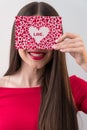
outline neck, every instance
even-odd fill
[[[20,69],[17,73],[16,75],[17,79],[17,83],[20,85],[28,87],[41,86],[43,73],[44,73],[44,68],[39,69],[30,67],[26,64],[22,64],[22,65]]]

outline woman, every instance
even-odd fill
[[[75,76],[69,78],[68,76],[65,59],[65,53],[68,52],[73,56],[78,64],[87,72],[87,53],[82,40],[79,35],[68,33],[62,35],[61,37],[53,47],[54,49],[53,51],[41,50],[25,50],[21,49],[17,50],[14,47],[15,40],[14,35],[14,25],[13,27],[11,43],[10,58],[9,67],[7,71],[0,81],[0,87],[1,85],[0,92],[0,130],[8,130],[6,129],[13,130],[50,130],[78,130],[78,126],[76,114],[79,109],[87,113],[87,83],[81,79]],[[23,7],[19,12],[17,16],[29,16],[33,15],[50,16],[59,16],[55,9],[46,3],[42,2],[33,2]],[[41,53],[45,53],[45,57],[40,60],[35,60],[34,57],[38,57],[43,54]],[[32,56],[31,58],[30,53]]]

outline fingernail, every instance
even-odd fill
[[[61,39],[56,39],[55,41],[57,44],[60,40]]]
[[[56,49],[56,46],[54,45],[51,47],[54,49]]]
[[[64,49],[60,49],[61,52],[64,52]]]
[[[55,41],[57,44],[58,40],[58,39],[56,39]]]
[[[55,40],[56,43],[60,42],[61,38],[59,38]]]

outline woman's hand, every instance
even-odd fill
[[[56,39],[56,43],[57,44],[53,45],[53,49],[58,50],[62,51],[60,52],[65,52],[66,53],[67,52],[71,54],[75,59],[78,64],[87,72],[87,52],[83,42],[80,36],[75,34],[67,33],[63,34],[57,41]]]

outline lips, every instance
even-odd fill
[[[28,53],[31,57],[31,58],[35,60],[39,60],[43,59],[46,54],[45,52],[28,52]]]

